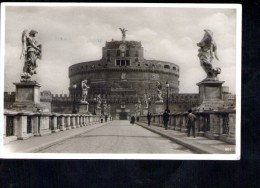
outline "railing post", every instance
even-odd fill
[[[181,132],[183,133],[187,133],[188,132],[187,125],[187,114],[185,111],[182,115],[182,121]]]
[[[70,116],[68,113],[65,117],[66,129],[69,130],[71,129],[71,123]]]
[[[79,127],[83,127],[84,125],[84,115],[83,114],[79,116],[80,121],[79,126]]]
[[[51,118],[52,123],[51,121],[52,127],[52,133],[59,132],[60,130],[58,128],[58,118],[57,114],[52,114],[52,120]]]
[[[223,122],[221,131],[220,140],[224,141],[231,144],[235,144],[236,142],[235,137],[236,133],[235,135],[236,116],[235,111],[232,111],[225,114],[223,114]]]
[[[71,125],[72,129],[73,129],[77,128],[77,124],[76,121],[77,115],[75,115],[73,114],[70,119],[71,119]]]
[[[18,119],[14,116],[17,116],[18,113],[4,113],[3,131],[3,138],[4,144],[6,144],[12,141],[17,140],[16,131],[17,133],[16,128],[16,121]]]
[[[89,124],[88,119],[88,115],[86,115],[84,116],[85,122],[84,126],[87,126]]]
[[[50,125],[50,115],[52,114],[46,113],[41,113],[39,117],[40,119],[39,118],[40,124],[39,131],[39,135],[42,136],[46,135],[51,134]]]
[[[205,134],[204,130],[205,132],[205,125],[206,127],[204,117],[202,114],[198,114],[197,116],[198,120],[197,118],[199,128],[198,133],[197,135],[201,137],[203,137]]]
[[[182,120],[182,116],[181,113],[178,113],[177,117],[178,121],[176,125],[176,126],[175,130],[178,131],[182,130],[181,129]]]
[[[220,131],[220,117],[219,117],[220,115],[216,113],[211,113],[209,114],[210,126],[210,132],[209,130],[206,134],[206,138],[207,137],[211,139],[219,139]]]
[[[32,133],[28,133],[27,128],[27,118],[29,114],[25,113],[19,113],[18,116],[16,116],[17,119],[15,127],[16,131],[16,135],[18,140],[28,139],[30,137],[34,135]]]
[[[60,130],[63,131],[68,130],[66,128],[66,124],[65,119],[66,119],[64,115],[61,115],[60,118]]]

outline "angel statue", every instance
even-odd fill
[[[27,29],[23,31],[22,36],[22,52],[20,58],[20,60],[23,56],[25,60],[24,61],[23,73],[21,75],[21,81],[30,81],[32,75],[35,74],[36,74],[36,70],[35,70],[37,66],[37,59],[41,59],[42,51],[42,46],[41,44],[37,45],[37,40],[36,42],[35,38],[38,33],[37,31],[33,30],[31,30],[28,34],[28,30]]]
[[[149,99],[145,93],[144,95],[144,99],[145,107],[143,108],[148,108],[148,101]]]
[[[82,97],[81,102],[84,103],[88,103],[86,99],[87,99],[88,91],[89,87],[90,88],[87,84],[87,80],[83,80],[81,84],[82,86]]]
[[[221,70],[219,67],[214,68],[212,64],[212,61],[215,59],[219,61],[219,59],[217,53],[217,46],[213,38],[213,33],[211,30],[207,29],[204,29],[205,33],[203,39],[198,43],[197,44],[198,47],[200,47],[198,51],[199,51],[198,56],[200,60],[200,64],[202,68],[203,68],[207,75],[206,79],[204,80],[218,80],[218,79],[217,75],[220,74]]]
[[[129,31],[124,28],[118,28],[121,30],[122,34],[122,40],[125,41],[126,35],[126,31]]]
[[[157,96],[157,101],[163,102],[162,94],[162,90],[161,92],[162,89],[162,86],[160,82],[158,80],[156,84]]]
[[[98,94],[97,97],[97,109],[101,109],[101,105],[102,99],[101,98],[101,94]]]

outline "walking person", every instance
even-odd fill
[[[151,117],[152,117],[150,112],[148,112],[147,117],[148,122],[148,126],[150,126]]]
[[[131,118],[131,124],[134,124],[135,122],[135,117],[133,115]]]
[[[194,138],[196,137],[195,134],[195,122],[197,118],[192,112],[191,108],[189,111],[188,109],[188,113],[189,113],[187,117],[187,121],[188,135],[187,134],[188,138],[190,135],[190,132],[192,128],[192,133]]]
[[[169,114],[168,110],[166,109],[164,113],[163,112],[163,117],[164,127],[166,131],[168,128]]]

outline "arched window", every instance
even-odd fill
[[[176,70],[176,67],[173,67],[173,70]]]
[[[168,65],[164,65],[165,70],[166,69],[170,69],[170,66]]]

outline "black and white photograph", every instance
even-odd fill
[[[2,3],[1,8],[1,94],[2,98],[0,139],[1,158],[72,159],[146,159],[239,160],[241,155],[240,149],[241,131],[241,54],[242,11],[241,5],[229,4],[127,4],[83,3],[79,4],[69,3]]]

